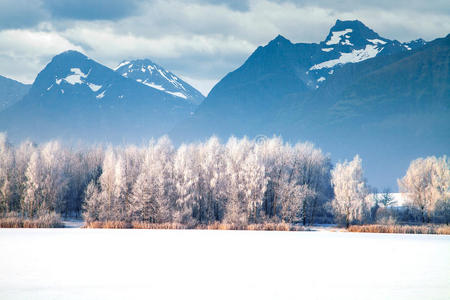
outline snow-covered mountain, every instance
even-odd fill
[[[189,102],[196,105],[200,104],[203,101],[204,97],[200,92],[174,74],[148,59],[137,59],[139,60],[122,61],[114,70],[123,76],[129,78],[136,80],[138,82],[153,88],[164,92]]]
[[[195,113],[176,127],[171,133],[171,137],[179,141],[197,140],[213,135],[226,139],[231,135],[252,137],[260,135],[271,136],[275,134],[292,141],[305,140],[315,143],[336,160],[352,159],[359,152],[368,168],[367,176],[374,185],[396,187],[395,181],[406,169],[411,160],[421,156],[449,154],[450,144],[450,89],[449,56],[450,36],[425,43],[422,39],[404,43],[382,37],[359,21],[342,21],[338,20],[322,42],[316,43],[294,43],[279,35],[266,45],[258,47],[240,67],[228,74],[217,83]]]
[[[419,48],[426,44],[425,40],[420,39],[406,43],[402,43],[396,40],[391,40],[382,37],[359,21],[345,21],[337,20],[335,24],[330,30],[325,40],[319,43],[318,48],[311,58],[311,65],[307,71],[310,76],[309,86],[317,88],[321,84],[339,68],[348,63],[357,63],[381,55],[387,55]]]
[[[0,75],[0,111],[2,111],[9,107],[13,105],[22,99],[28,91],[32,85],[24,84],[19,82]]]
[[[36,141],[54,138],[72,139],[88,141],[127,142],[138,142],[164,134],[176,123],[187,117],[195,110],[196,106],[182,98],[148,86],[120,75],[116,72],[76,51],[67,51],[56,56],[52,60],[38,75],[29,92],[23,100],[7,109],[0,114],[0,131],[7,131],[13,139],[18,140],[28,137]]]

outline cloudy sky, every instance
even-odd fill
[[[358,19],[384,37],[405,42],[419,37],[429,40],[450,34],[450,6],[448,0],[423,1],[419,0],[336,1],[290,0],[194,0],[190,1],[172,0],[139,1],[103,0],[0,0],[0,74],[27,83],[32,83],[38,72],[48,63],[52,56],[68,49],[78,50],[101,63],[113,67],[124,59],[149,58],[177,74],[206,94],[219,79],[243,63],[257,46],[266,44],[279,33],[294,42],[318,42],[324,39],[336,19]]]

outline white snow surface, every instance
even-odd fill
[[[103,91],[95,97],[98,99],[100,99],[104,97],[105,93],[105,91]]]
[[[313,66],[308,70],[312,70],[326,68],[331,68],[339,64],[354,63],[358,62],[375,57],[382,49],[378,49],[377,46],[367,44],[364,49],[357,49],[359,50],[354,49],[351,53],[341,53],[341,56],[339,58],[323,62]]]
[[[122,67],[123,66],[124,66],[130,63],[130,61],[124,61],[122,62],[117,66],[113,69],[115,71]]]
[[[166,91],[166,93],[168,93],[177,97],[184,98],[182,99],[187,99],[186,95],[184,95],[184,94],[180,92],[176,92]]]
[[[329,52],[333,50],[335,48],[322,48],[321,50],[325,52]]]
[[[178,77],[163,69],[162,69],[155,65],[148,65],[144,66],[141,66],[140,69],[135,69],[142,73],[146,76],[135,80],[140,83],[167,93],[180,98],[187,99],[187,95],[182,92],[176,90],[172,91],[168,90],[161,85],[155,83],[150,81],[150,79],[146,79],[147,75],[145,75],[148,69],[150,74],[153,74],[153,70],[156,70],[162,78],[170,83],[174,87],[179,90],[187,91],[186,89],[179,81]],[[121,75],[128,78],[128,72],[133,72],[133,70],[129,70]],[[131,62],[126,62],[119,65],[116,69],[120,68],[121,66],[129,64]],[[130,68],[134,65],[128,65],[128,69],[132,69]]]
[[[354,233],[336,232],[287,232],[163,230],[43,229],[0,229],[0,299],[64,299],[68,300],[119,299],[219,299],[314,299],[377,300],[382,299],[409,300],[422,299],[447,300],[450,288],[450,236]]]
[[[342,31],[340,31],[332,32],[332,36],[331,36],[329,41],[326,42],[326,45],[330,45],[337,44],[340,42],[342,36],[348,33],[352,32],[352,29],[346,29]]]
[[[160,85],[158,85],[152,82],[147,82],[147,80],[143,82],[140,83],[142,83],[153,88],[163,91],[165,91],[165,89]]]
[[[366,40],[373,44],[382,44],[382,45],[386,44],[386,42],[382,40],[378,39],[368,39]]]
[[[317,81],[318,82],[322,82],[326,80],[326,78],[322,76],[323,77],[318,78]]]
[[[80,79],[82,78],[86,78],[87,76],[88,75],[84,73],[78,68],[71,68],[70,71],[74,74],[69,75],[63,79],[71,85],[80,84],[81,84],[84,82]]]
[[[352,46],[355,44],[353,44],[347,39],[342,42],[340,43],[343,45],[348,45]]]
[[[59,86],[63,80],[68,83],[72,85],[81,84],[85,84],[94,92],[95,92],[99,91],[102,87],[102,85],[99,85],[89,82],[86,80],[91,70],[89,70],[88,74],[83,73],[79,68],[70,68],[71,74],[61,79],[56,79],[55,82]],[[102,98],[103,96],[98,95],[97,98]],[[62,93],[64,93],[63,90]]]
[[[103,85],[97,85],[92,83],[88,83],[88,85],[93,92],[97,92],[102,86]]]

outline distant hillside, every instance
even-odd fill
[[[22,101],[4,111],[0,115],[0,131],[8,131],[10,138],[16,141],[27,138],[37,141],[55,138],[75,141],[80,140],[86,142],[110,142],[114,143],[129,142],[140,142],[164,134],[178,122],[191,114],[197,106],[186,99],[179,97],[140,83],[132,79],[127,78],[76,51],[68,51],[54,57],[50,63],[40,72],[29,92]]]
[[[28,91],[32,85],[23,84],[19,82],[0,75],[0,112],[13,105],[22,99]]]

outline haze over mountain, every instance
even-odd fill
[[[172,74],[159,67],[158,74],[167,74],[172,82],[179,83],[179,89],[186,90],[186,96],[180,92],[169,93],[158,87],[167,85],[158,76],[159,81],[152,80],[160,86],[152,87],[123,76],[76,51],[68,51],[54,57],[50,63],[39,73],[29,92],[22,101],[4,111],[0,115],[0,130],[7,131],[11,139],[16,141],[27,138],[37,141],[55,138],[60,138],[64,140],[79,140],[91,142],[139,142],[166,133],[177,122],[183,119],[193,112],[197,103],[202,100],[201,94]],[[130,67],[127,74],[133,74]]]
[[[0,75],[0,112],[13,105],[17,102],[21,100],[28,91],[30,89],[31,85],[24,84],[19,82]]]
[[[280,135],[292,141],[309,140],[331,153],[334,160],[349,158],[358,153],[364,160],[369,180],[373,185],[396,187],[396,179],[403,174],[411,160],[421,156],[447,154],[450,147],[449,36],[427,43],[421,40],[404,43],[382,37],[358,21],[337,21],[324,40],[318,44],[292,43],[280,35],[263,47],[258,47],[243,65],[223,78],[212,90],[193,116],[179,125],[170,134],[177,141],[202,139],[214,134],[224,138],[232,135],[253,137],[259,135]]]

